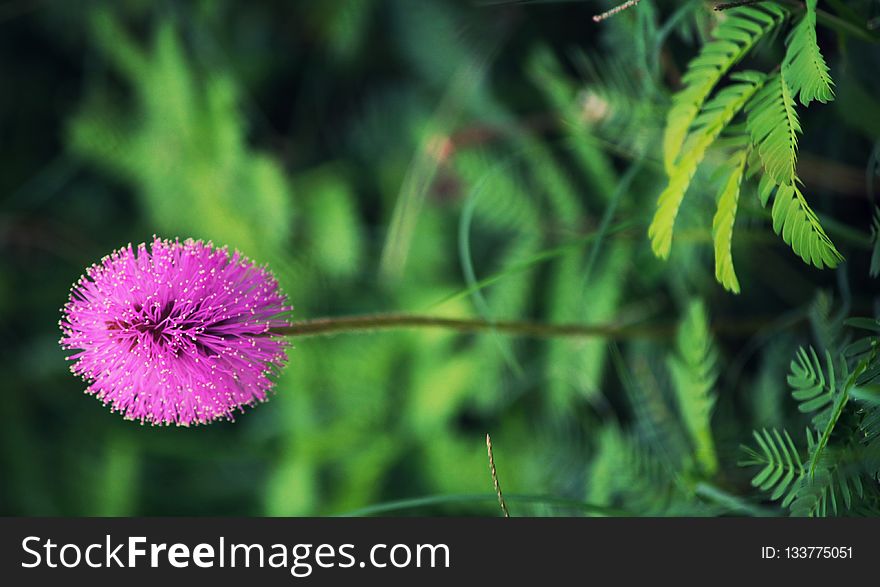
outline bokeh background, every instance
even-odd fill
[[[690,299],[701,296],[718,331],[720,397],[712,426],[723,471],[715,489],[749,498],[748,472],[737,473],[738,446],[755,426],[800,423],[783,381],[795,344],[822,334],[820,317],[844,310],[871,314],[869,217],[880,128],[877,54],[826,44],[840,98],[803,116],[802,176],[830,234],[850,261],[837,272],[810,270],[773,234],[755,197],[743,204],[734,248],[743,294],[728,295],[713,281],[709,189],[702,210],[682,219],[671,262],[655,261],[644,233],[663,179],[657,140],[670,94],[712,19],[709,3],[652,1],[598,26],[590,17],[615,3],[369,0],[231,2],[8,0],[0,8],[0,514],[16,515],[329,515],[420,496],[493,495],[483,438],[492,433],[501,483],[508,492],[613,506],[622,484],[659,495],[653,474],[632,475],[622,447],[635,423],[679,450],[687,442],[663,370],[672,341],[636,334],[624,340],[531,340],[426,330],[298,340],[272,399],[227,422],[187,429],[151,427],[123,420],[83,393],[57,345],[59,309],[85,267],[116,247],[160,236],[212,239],[271,266],[301,318],[388,311],[506,319],[612,324],[675,324]],[[670,505],[635,513],[724,513],[692,487]],[[499,514],[489,499],[409,508],[404,513]],[[550,500],[510,503],[515,515],[580,514],[584,509]],[[778,59],[778,49],[768,48],[765,63]]]

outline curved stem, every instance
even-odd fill
[[[272,333],[295,337],[305,337],[357,332],[427,327],[442,328],[464,333],[487,332],[495,331],[513,335],[541,338],[560,337],[597,337],[618,339],[640,337],[668,337],[674,330],[674,325],[662,325],[658,326],[601,324],[592,325],[574,324],[550,324],[528,321],[488,321],[480,319],[460,319],[408,314],[391,313],[311,319],[293,322],[285,326],[271,328]]]
[[[739,496],[730,493],[718,487],[706,482],[699,482],[695,488],[695,494],[704,499],[724,507],[733,513],[756,517],[778,517],[780,512],[758,506],[751,503]]]

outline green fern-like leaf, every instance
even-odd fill
[[[677,353],[669,359],[668,363],[676,394],[680,411],[694,447],[694,456],[705,474],[712,474],[717,470],[718,464],[711,429],[711,415],[716,399],[713,389],[717,376],[717,355],[709,329],[708,320],[704,306],[700,301],[693,301],[688,307],[686,316],[679,329],[677,340]]]
[[[880,404],[867,407],[863,410],[859,424],[859,428],[866,442],[880,442]]]
[[[759,183],[758,193],[761,203],[766,206],[775,191],[772,213],[774,231],[807,263],[811,263],[820,269],[826,266],[833,268],[843,259],[822,227],[797,185],[798,180],[796,172],[798,135],[801,129],[795,106],[793,91],[785,74],[778,74],[771,77],[745,108],[747,113],[747,128],[764,170]]]
[[[826,367],[828,375],[826,380],[825,372],[816,352],[811,346],[808,350],[801,347],[790,364],[790,371],[786,381],[792,390],[792,397],[799,402],[798,410],[803,413],[816,413],[814,424],[821,429],[827,419],[829,409],[833,401],[836,388],[834,365],[830,353],[826,352]]]
[[[770,497],[773,501],[782,499],[782,504],[785,508],[792,503],[797,496],[801,481],[807,473],[798,451],[787,431],[771,430],[764,429],[759,432],[754,430],[753,435],[758,446],[758,451],[748,447],[742,447],[749,458],[739,464],[746,466],[762,466],[761,470],[751,479],[752,486],[771,493]]]
[[[684,152],[687,154],[671,173],[668,187],[659,195],[656,212],[648,232],[655,255],[661,258],[667,258],[670,253],[675,220],[684,196],[697,169],[708,149],[734,117],[755,94],[763,84],[766,78],[764,74],[752,71],[747,71],[734,74],[730,78],[736,82],[718,92],[716,96],[706,104],[702,112],[694,121],[694,130],[689,137]]]
[[[622,432],[612,425],[601,428],[596,454],[589,469],[586,498],[589,502],[610,506],[620,502],[629,511],[645,515],[662,515],[667,514],[677,489],[668,467],[649,453],[632,437]]]
[[[683,151],[683,145],[688,132],[709,95],[722,77],[755,46],[758,41],[782,21],[786,13],[773,3],[764,3],[759,6],[735,8],[725,12],[725,17],[714,30],[714,40],[703,46],[699,55],[690,62],[683,78],[684,88],[673,97],[673,104],[668,114],[663,143],[665,168],[671,177],[676,171],[679,156]]]
[[[817,0],[807,0],[804,17],[792,30],[787,40],[787,50],[782,67],[783,74],[790,83],[793,95],[798,95],[802,104],[806,106],[813,100],[825,103],[834,99],[833,84],[828,67],[817,43],[816,28],[816,10]]]
[[[843,349],[847,338],[843,327],[848,309],[847,305],[840,300],[836,300],[829,292],[822,290],[817,293],[808,310],[808,317],[818,346],[830,352],[832,356],[838,356]]]
[[[796,184],[778,186],[772,209],[773,228],[799,257],[820,269],[824,267],[834,268],[844,259],[823,229],[817,217]]]
[[[831,515],[835,516],[844,510],[852,509],[854,494],[857,499],[863,495],[864,489],[861,479],[858,475],[846,475],[836,470],[829,470],[821,469],[811,476],[807,475],[801,478],[797,490],[797,498],[791,503],[791,512],[793,516],[802,517],[825,517]]]
[[[759,199],[763,207],[766,207],[777,186],[776,182],[767,174],[762,174],[759,181],[758,192]],[[762,169],[761,165],[759,160],[758,165],[758,170]],[[750,166],[754,165],[754,163],[750,162]]]
[[[768,80],[764,86],[746,106],[747,118],[747,128],[761,160],[766,174],[778,185],[791,184],[796,176],[796,170],[798,135],[801,129],[792,94],[785,76],[778,74]]]
[[[731,170],[723,186],[718,199],[717,208],[713,221],[713,239],[715,255],[715,274],[718,281],[726,289],[734,293],[740,293],[740,286],[734,268],[732,254],[732,238],[740,191],[748,157],[748,149],[742,149],[732,156],[728,166]]]
[[[845,514],[860,510],[866,505],[862,501],[866,496],[866,484],[875,485],[876,468],[878,461],[878,445],[862,445],[854,444],[827,451],[821,456],[813,473],[802,476],[796,489],[797,497],[791,504],[792,516],[824,517],[824,516]],[[808,432],[808,449],[811,453],[816,450],[817,440]]]

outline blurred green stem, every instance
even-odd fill
[[[710,502],[726,508],[732,513],[742,515],[757,517],[774,517],[779,515],[778,512],[755,505],[744,499],[706,482],[699,482],[695,488],[696,495]]]
[[[648,324],[644,323],[634,324],[609,323],[599,324],[552,324],[529,321],[493,321],[481,319],[462,319],[403,313],[387,313],[310,319],[292,322],[285,326],[271,328],[270,333],[294,337],[307,337],[350,333],[420,328],[442,328],[463,333],[496,332],[517,336],[538,338],[579,337],[585,338],[594,337],[617,340],[640,338],[668,338],[675,333],[677,326],[675,322]],[[712,323],[712,331],[719,334],[738,335],[748,335],[770,324],[770,319],[758,317],[724,321],[718,319]]]
[[[662,337],[670,335],[672,331],[671,326],[598,324],[594,325],[574,324],[551,324],[527,321],[489,321],[481,319],[459,319],[398,313],[380,314],[311,319],[293,322],[286,326],[273,328],[272,333],[296,337],[303,337],[369,331],[415,328],[443,328],[465,333],[484,332],[499,332],[513,335],[540,338],[571,337],[596,337],[620,339],[638,337]]]
[[[388,514],[390,512],[400,512],[425,507],[451,505],[473,505],[481,503],[487,503],[498,500],[495,494],[457,494],[455,495],[437,495],[406,499],[373,505],[339,515],[343,517],[356,517]],[[631,517],[635,514],[624,510],[547,495],[518,495],[514,494],[506,497],[510,502],[571,509],[590,515],[609,517]]]

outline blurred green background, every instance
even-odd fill
[[[743,204],[734,247],[743,294],[727,295],[713,279],[711,236],[705,226],[714,202],[706,194],[702,216],[682,217],[671,262],[654,260],[644,233],[663,179],[657,138],[674,81],[706,32],[711,13],[706,2],[642,2],[638,9],[597,26],[590,17],[615,3],[598,1],[525,3],[424,0],[71,2],[13,0],[0,4],[0,374],[0,514],[13,515],[327,515],[424,495],[493,495],[483,438],[491,432],[502,486],[512,494],[546,495],[603,505],[622,505],[616,495],[636,484],[624,469],[630,429],[644,440],[657,433],[674,452],[687,443],[663,365],[673,340],[525,340],[489,334],[464,336],[436,330],[350,335],[296,341],[274,398],[230,421],[188,429],[143,426],[123,420],[83,393],[57,344],[59,309],[85,267],[116,247],[158,236],[203,238],[238,249],[274,270],[300,318],[392,311],[561,322],[675,325],[691,297],[702,297],[713,323],[723,325],[716,338],[723,364],[713,425],[723,491],[749,496],[748,474],[737,472],[738,446],[755,426],[801,422],[783,383],[795,344],[822,334],[820,319],[841,309],[871,313],[869,201],[878,128],[878,54],[827,45],[841,99],[804,115],[803,174],[812,202],[849,262],[836,272],[806,268],[773,233],[755,197]],[[690,485],[660,509],[629,500],[633,513],[719,513]],[[409,513],[498,514],[491,501],[421,507]],[[577,514],[578,507],[511,501],[514,515]],[[645,494],[656,498],[665,482],[639,473]]]

